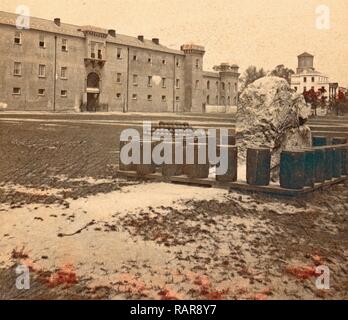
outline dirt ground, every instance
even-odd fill
[[[139,116],[94,117],[29,115],[13,115],[1,114],[0,119],[0,299],[266,299],[348,299],[348,216],[348,184],[342,184],[304,199],[291,200],[222,190],[125,180],[116,176],[118,160],[118,137],[124,126],[133,126]],[[17,264],[30,267],[30,290],[19,291],[15,286]],[[318,275],[315,269],[319,264],[330,268],[330,290],[317,289],[315,282]],[[226,125],[226,119],[213,119]],[[199,118],[203,122],[211,119]]]

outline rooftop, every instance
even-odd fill
[[[210,71],[203,71],[203,76],[208,77],[220,78],[220,77],[219,73]]]
[[[298,56],[299,57],[314,57],[314,56],[306,52],[303,53]]]
[[[308,70],[306,69],[299,73],[297,73],[291,76],[293,77],[310,76],[319,76],[328,77],[327,75],[315,70]]]
[[[79,26],[65,23],[61,23],[59,26],[52,20],[43,19],[34,17],[30,17],[30,29],[58,34],[75,37],[85,38],[84,32],[86,29],[93,30],[98,32],[107,34],[108,31],[109,30],[93,26]],[[107,35],[106,40],[108,42],[127,46],[134,47],[151,50],[180,55],[184,55],[183,51],[171,49],[160,44],[156,44],[151,40],[144,39],[144,41],[140,41],[138,38],[124,35],[120,34],[116,34],[116,37],[114,37]],[[16,26],[16,21],[18,17],[18,14],[0,11],[0,24],[5,25]]]

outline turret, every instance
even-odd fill
[[[205,47],[193,44],[186,44],[181,46],[181,50],[184,52],[185,56],[185,107],[184,111],[189,112],[202,112],[204,106],[205,100],[203,96],[203,59],[205,52]]]
[[[222,63],[219,65],[214,67],[215,71],[219,72],[220,76],[221,83],[220,88],[220,104],[227,106],[236,105],[238,97],[238,81],[240,74],[238,71],[239,69],[238,65],[235,64],[231,65],[228,63]]]

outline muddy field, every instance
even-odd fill
[[[222,190],[124,180],[117,177],[116,170],[118,159],[118,138],[120,130],[140,119],[128,117],[83,118],[66,116],[16,116],[0,115],[0,299],[257,299],[348,299],[348,283],[348,184],[336,186],[332,189],[301,200],[276,199],[258,195],[244,194]],[[15,288],[16,275],[15,269],[18,264],[30,266],[31,290],[20,291]],[[317,265],[324,265],[330,268],[330,290],[318,290],[315,285]],[[214,121],[226,124],[226,119],[214,119]],[[111,119],[118,123],[104,123]],[[84,124],[80,119],[92,121]],[[196,121],[213,120],[200,118]]]

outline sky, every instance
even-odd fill
[[[49,19],[60,17],[63,22],[81,25],[93,25],[109,29],[115,29],[119,33],[135,36],[141,34],[148,38],[159,37],[162,44],[177,50],[183,43],[193,43],[204,45],[206,49],[204,64],[206,70],[211,70],[213,66],[222,62],[237,63],[242,73],[250,64],[270,70],[280,63],[295,70],[297,66],[297,56],[305,51],[315,55],[315,68],[329,76],[331,82],[339,82],[341,86],[348,87],[348,0],[179,0],[61,0],[57,1],[37,0],[1,0],[0,7],[2,11],[15,12],[17,5],[27,5],[31,16]],[[320,5],[327,5],[330,10],[330,29],[321,30],[315,27],[318,16],[315,9]]]

